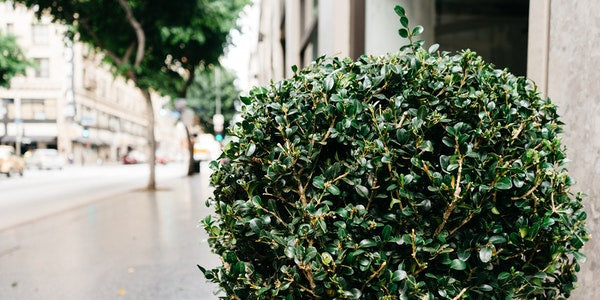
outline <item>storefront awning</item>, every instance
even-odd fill
[[[110,146],[111,144],[111,143],[97,139],[83,138],[77,138],[73,140],[72,141],[72,142],[84,144],[88,144],[98,146]]]
[[[24,144],[29,144],[35,142],[52,143],[56,143],[58,137],[54,136],[24,136],[22,137],[21,138],[21,143]],[[15,143],[16,141],[16,136],[12,135],[5,135],[7,136],[0,137],[0,142],[5,143]]]

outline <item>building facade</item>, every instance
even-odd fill
[[[114,76],[109,67],[102,63],[102,57],[83,44],[71,41],[64,37],[66,26],[51,23],[49,18],[36,19],[33,12],[20,5],[14,6],[9,2],[0,3],[0,30],[16,35],[25,55],[36,63],[36,67],[29,70],[26,75],[13,78],[8,89],[0,89],[1,111],[5,112],[0,118],[0,143],[15,145],[21,153],[38,148],[55,148],[72,163],[81,164],[116,162],[131,148],[144,153],[148,151],[146,104],[144,98],[132,82]],[[156,138],[160,146],[171,149],[171,144],[178,145],[178,134],[174,134],[176,121],[169,114],[161,113],[161,108],[169,99],[152,95],[157,127]]]
[[[439,0],[262,0],[257,49],[252,55],[253,59],[250,68],[254,73],[255,84],[266,85],[271,80],[277,81],[292,76],[291,65],[305,66],[318,56],[325,55],[356,58],[362,54],[379,55],[398,51],[404,42],[398,36],[399,21],[392,7],[400,3],[406,10],[412,25],[424,25],[425,31],[422,37],[427,44],[438,43],[441,50],[454,51],[467,48],[474,50],[486,60],[501,68],[507,67],[512,73],[529,77],[537,84],[538,90],[558,104],[565,130],[563,137],[571,163],[567,166],[572,177],[577,183],[573,188],[574,192],[581,191],[588,195],[584,202],[588,216],[588,227],[593,236],[600,234],[600,188],[596,183],[600,178],[600,90],[598,70],[600,63],[600,2],[593,0],[570,1],[565,0]],[[594,237],[585,245],[584,252],[588,258],[579,275],[578,288],[572,296],[576,299],[595,299],[600,292],[600,287],[595,282],[600,273],[600,243]]]
[[[427,44],[438,43],[443,50],[454,51],[466,48],[474,49],[487,60],[500,66],[509,67],[514,74],[525,75],[527,52],[528,14],[529,0],[486,0],[482,1],[464,0],[431,0],[409,1],[387,0],[370,1],[364,0],[261,0],[260,5],[260,18],[257,50],[253,53],[253,62],[250,67],[254,72],[257,83],[264,84],[271,80],[280,80],[292,75],[291,66],[304,67],[321,55],[357,58],[362,54],[379,55],[396,52],[407,41],[398,36],[399,19],[392,7],[401,3],[410,19],[410,26],[421,25],[426,29],[421,37]]]

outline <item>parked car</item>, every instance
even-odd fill
[[[141,152],[140,152],[136,150],[133,150],[128,152],[124,157],[123,155],[122,162],[125,164],[131,164],[146,163],[147,161],[147,156]]]
[[[156,163],[161,164],[167,164],[168,160],[166,155],[161,151],[156,151],[155,155],[155,159]]]
[[[30,157],[26,160],[27,167],[41,169],[48,169],[46,170],[55,169],[62,169],[65,164],[65,159],[60,155],[56,149],[36,149]]]
[[[0,173],[5,174],[9,177],[16,174],[23,175],[25,164],[23,158],[15,154],[15,150],[12,146],[4,145],[0,145]]]
[[[216,141],[215,137],[211,134],[202,134],[197,137],[193,147],[193,158],[195,162],[208,161],[216,159],[220,154],[221,150],[220,143]]]

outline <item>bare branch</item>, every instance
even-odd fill
[[[125,62],[128,62],[133,50],[135,46],[135,44],[133,41],[127,49],[124,55],[122,60]]]
[[[194,65],[192,65],[190,70],[189,71],[189,75],[186,81],[184,86],[180,92],[180,96],[183,98],[186,96],[187,92],[187,91],[194,81],[195,79],[195,72],[196,66]]]
[[[136,34],[137,40],[138,41],[137,46],[136,56],[135,58],[134,67],[138,67],[141,63],[144,56],[145,46],[145,34],[141,25],[134,16],[130,6],[125,0],[118,0],[120,4],[125,11],[128,22],[130,23]]]
[[[461,185],[460,187],[461,178],[463,163],[463,157],[460,153],[458,141],[458,137],[455,137],[456,144],[455,149],[455,153],[458,153],[458,170],[455,188],[453,195],[453,199],[446,209],[443,215],[443,219],[441,224],[437,228],[434,235],[439,235],[444,228],[452,212],[456,208],[457,204],[461,197],[460,195],[461,191]]]
[[[467,290],[467,288],[463,288],[457,296],[452,299],[455,300],[460,299]]]

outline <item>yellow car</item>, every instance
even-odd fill
[[[15,150],[12,146],[0,145],[0,173],[5,174],[9,177],[18,173],[21,177],[23,175],[23,171],[25,166],[25,163],[23,158],[15,154]]]

